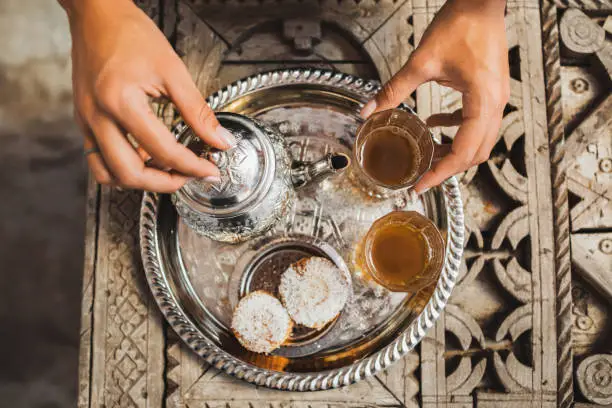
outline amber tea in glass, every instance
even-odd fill
[[[442,145],[435,143],[427,126],[413,113],[400,109],[392,109],[373,114],[357,129],[354,153],[360,168],[370,182],[385,189],[394,190],[412,187],[432,165],[436,161],[450,151],[450,145]]]
[[[437,280],[444,262],[444,252],[445,246],[441,233],[431,220],[417,212],[411,211],[396,211],[390,213],[374,222],[364,238],[357,252],[357,261],[364,273],[389,290],[399,292],[417,292]]]
[[[401,129],[396,127],[383,127],[378,129],[373,130],[364,142],[361,153],[361,162],[364,169],[368,175],[384,184],[393,186],[405,183],[417,169],[417,165],[419,161],[418,149],[413,139],[404,135],[405,132]]]

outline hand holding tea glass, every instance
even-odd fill
[[[358,173],[368,187],[368,191],[386,195],[390,192],[412,188],[430,168],[451,152],[451,144],[436,144],[428,127],[412,112],[398,108],[374,113],[358,128],[354,146],[354,153],[359,168]]]
[[[449,177],[487,160],[496,141],[502,118],[504,108],[509,96],[509,70],[504,18],[505,0],[448,0],[436,15],[406,64],[383,88],[380,93],[363,108],[362,115],[367,118],[376,112],[384,111],[396,107],[420,85],[429,81],[434,81],[463,93],[463,109],[451,114],[435,114],[427,120],[429,126],[460,126],[453,142],[452,151],[433,166],[415,185],[415,192],[421,193],[439,184]]]

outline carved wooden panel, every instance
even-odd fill
[[[606,405],[612,403],[612,372],[610,368],[610,321],[607,317],[612,303],[612,243],[610,231],[612,224],[612,204],[610,192],[612,185],[612,100],[610,96],[612,75],[612,42],[609,37],[612,8],[608,2],[601,2],[606,12],[595,12],[589,8],[572,8],[557,10],[560,40],[557,57],[559,61],[562,98],[564,142],[564,159],[558,166],[559,172],[566,180],[565,186],[559,186],[560,194],[565,190],[569,212],[569,228],[563,238],[571,246],[571,269],[573,277],[573,359],[572,372],[577,389],[574,395],[577,406],[587,403]]]
[[[99,196],[99,225],[104,227],[98,230],[98,244],[94,253],[88,252],[87,262],[93,267],[93,278],[84,283],[84,316],[94,313],[91,319],[83,322],[82,336],[80,406],[159,406],[162,400],[163,390],[162,374],[163,366],[163,344],[162,321],[157,306],[149,295],[140,262],[137,240],[138,217],[140,194],[131,192],[121,192],[104,187]],[[89,381],[89,389],[84,387]]]
[[[501,407],[548,406],[587,406],[612,404],[612,375],[609,340],[612,292],[611,177],[612,167],[611,66],[612,3],[608,0],[508,0],[506,19],[511,78],[511,94],[497,142],[489,161],[460,175],[468,236],[462,275],[449,307],[418,350],[380,375],[347,388],[315,393],[286,393],[254,387],[222,374],[190,352],[164,324],[144,282],[136,238],[139,195],[90,185],[89,194],[80,368],[79,407],[247,407],[482,406]],[[138,2],[164,30],[187,65],[199,88],[206,94],[238,78],[272,68],[302,66],[331,68],[365,77],[387,80],[407,60],[443,0],[278,0],[190,0],[185,2],[148,0]],[[434,112],[451,112],[462,106],[459,93],[435,84],[426,84],[408,100],[423,118]],[[435,129],[436,138],[452,139],[457,129]]]

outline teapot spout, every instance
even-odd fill
[[[321,179],[330,175],[341,172],[350,165],[350,158],[346,154],[340,153],[328,153],[322,159],[312,162],[295,162],[291,171],[291,178],[294,188],[300,188],[317,179]]]

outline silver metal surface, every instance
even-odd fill
[[[292,161],[281,136],[260,122],[237,114],[223,112],[217,115],[220,123],[236,137],[237,145],[228,151],[213,151],[196,137],[190,128],[181,123],[175,127],[174,132],[178,140],[200,155],[216,163],[220,169],[221,181],[217,183],[210,183],[200,179],[193,179],[172,196],[172,200],[181,216],[189,226],[199,233],[217,241],[236,243],[252,238],[264,232],[285,216],[293,204],[294,195],[291,174]]]
[[[140,229],[142,257],[151,290],[167,320],[185,342],[198,354],[219,369],[255,384],[279,389],[301,391],[328,389],[353,383],[384,369],[416,346],[443,310],[458,277],[463,248],[464,229],[462,204],[457,181],[453,178],[419,198],[403,192],[387,198],[377,198],[364,193],[345,173],[297,190],[295,204],[265,236],[235,245],[214,241],[196,233],[178,218],[168,196],[146,193],[143,199]],[[376,92],[378,85],[343,74],[316,70],[292,70],[262,74],[242,80],[211,96],[208,101],[214,109],[249,115],[265,123],[283,136],[295,160],[307,162],[333,151],[351,155],[360,106]],[[343,260],[352,277],[353,296],[337,320],[321,335],[283,347],[269,355],[250,353],[240,346],[229,330],[232,310],[239,298],[254,282],[244,275],[245,270],[254,276],[268,268],[282,268],[282,264],[311,251],[323,251],[322,255]],[[437,283],[418,293],[409,295],[389,292],[362,274],[354,262],[354,250],[367,231],[372,222],[391,211],[399,209],[415,210],[426,214],[439,226],[446,240],[445,264]],[[257,266],[257,258],[271,248],[268,267]],[[283,242],[292,242],[293,247],[277,246]]]
[[[351,161],[348,155],[341,153],[328,153],[323,158],[311,163],[295,162],[292,164],[291,177],[292,185],[296,188],[300,188],[306,186],[309,182],[317,181],[341,171],[349,167]]]
[[[212,183],[203,179],[192,179],[171,197],[179,213],[186,223],[197,232],[216,241],[235,243],[251,239],[268,230],[286,215],[292,206],[295,198],[293,190],[342,171],[351,163],[348,156],[341,153],[328,153],[322,158],[313,162],[294,161],[286,145],[284,137],[258,120],[234,113],[222,112],[217,114],[218,121],[236,137],[237,145],[226,151],[212,149],[195,136],[192,130],[181,123],[174,128],[176,139],[201,156],[216,164],[220,171],[220,182]]]
[[[276,156],[272,144],[275,139],[282,143],[282,139],[270,137],[265,134],[265,129],[253,121],[238,115],[227,113],[218,113],[218,121],[236,137],[236,146],[226,151],[212,150],[206,145],[200,155],[212,162],[219,168],[221,181],[217,183],[211,183],[203,182],[199,179],[193,179],[176,194],[184,193],[197,200],[199,210],[212,214],[226,214],[243,210],[256,201],[261,193],[266,192],[269,188],[274,176]],[[194,138],[193,144],[203,145],[199,140]]]

